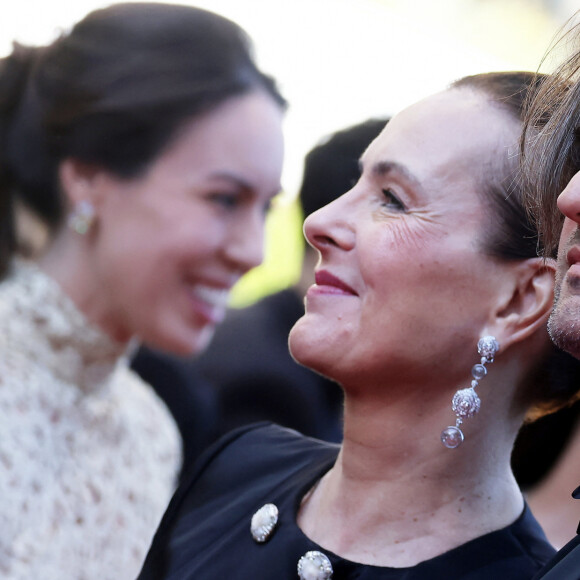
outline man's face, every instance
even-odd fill
[[[572,179],[559,197],[557,203],[560,211],[566,216],[560,238],[556,282],[556,291],[554,308],[550,318],[548,327],[550,335],[557,346],[576,357],[580,359],[580,171]]]

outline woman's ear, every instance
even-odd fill
[[[494,314],[494,319],[491,324],[490,333],[496,336],[503,350],[511,345],[527,338],[546,325],[553,305],[555,273],[556,269],[555,260],[542,258],[531,258],[513,265],[513,281],[511,296],[507,296]]]
[[[97,202],[97,197],[94,181],[97,174],[97,170],[94,166],[72,158],[67,158],[60,163],[59,168],[59,182],[68,207],[74,207],[82,202],[88,202],[95,206]]]

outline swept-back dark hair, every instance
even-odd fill
[[[541,84],[541,90],[529,99],[521,141],[522,163],[523,174],[526,181],[527,201],[528,209],[535,220],[543,241],[546,255],[554,254],[557,248],[564,217],[558,209],[556,203],[558,196],[565,188],[570,180],[580,169],[580,46]],[[570,41],[577,45],[580,45],[580,22],[568,30],[564,29],[549,53]]]
[[[18,197],[53,229],[59,226],[63,218],[63,206],[58,183],[58,166],[63,159],[72,158],[102,167],[122,178],[132,178],[141,174],[171,141],[185,122],[211,110],[229,98],[258,89],[265,91],[283,108],[286,104],[272,79],[259,71],[254,62],[250,38],[238,25],[211,12],[188,6],[154,3],[121,3],[93,12],[47,47],[27,47],[15,44],[12,54],[0,61],[0,246],[0,276],[4,274],[15,248],[14,198]]]
[[[513,151],[499,150],[493,153],[491,169],[480,176],[480,185],[484,200],[494,215],[494,227],[489,230],[484,248],[492,255],[505,260],[518,260],[538,256],[538,234],[533,222],[525,210],[523,186],[519,169],[519,156],[515,141]],[[490,102],[500,107],[518,123],[523,123],[526,101],[537,92],[544,76],[525,71],[487,73],[469,76],[460,79],[452,84],[450,88],[468,88],[486,95]]]
[[[523,178],[520,165],[520,150],[514,142],[514,151],[500,150],[494,152],[489,170],[480,176],[480,193],[491,213],[490,227],[484,240],[484,249],[488,254],[503,260],[523,260],[536,257],[543,251],[536,224],[525,206],[527,181]],[[528,418],[533,419],[558,409],[575,400],[580,387],[577,378],[580,374],[580,362],[553,345],[547,359],[538,362],[524,382],[518,396],[518,402],[531,407]],[[451,88],[468,88],[483,94],[494,104],[500,107],[522,125],[525,121],[528,101],[536,97],[543,89],[547,76],[530,72],[517,71],[481,74],[465,77],[452,84]]]

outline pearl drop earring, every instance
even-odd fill
[[[464,441],[464,435],[460,427],[464,419],[472,417],[479,412],[481,404],[480,398],[474,389],[479,385],[479,380],[483,379],[487,374],[486,364],[491,364],[494,360],[494,355],[499,351],[499,344],[494,336],[484,336],[478,342],[478,352],[481,356],[480,363],[476,364],[472,367],[472,375],[473,379],[469,388],[461,389],[456,392],[452,400],[452,408],[457,418],[454,426],[449,426],[441,432],[441,440],[444,446],[451,449],[456,448]]]

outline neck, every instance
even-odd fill
[[[471,539],[508,525],[519,516],[523,508],[523,500],[510,470],[510,453],[517,427],[507,428],[497,421],[496,429],[485,421],[495,421],[491,412],[465,422],[466,440],[458,449],[447,449],[440,443],[440,431],[453,421],[447,400],[438,412],[433,404],[429,410],[406,402],[393,403],[386,407],[371,401],[353,399],[346,396],[344,442],[335,466],[321,481],[301,510],[299,524],[307,535],[324,547],[354,561],[383,566],[410,566],[460,545]]]
[[[131,338],[129,334],[118,332],[119,324],[114,324],[115,318],[107,309],[107,293],[101,286],[97,272],[84,249],[85,239],[71,239],[71,236],[77,236],[65,230],[59,234],[46,250],[39,260],[39,266],[58,283],[63,291],[74,303],[79,311],[83,313],[87,320],[99,328],[117,342],[123,344],[128,343]]]

